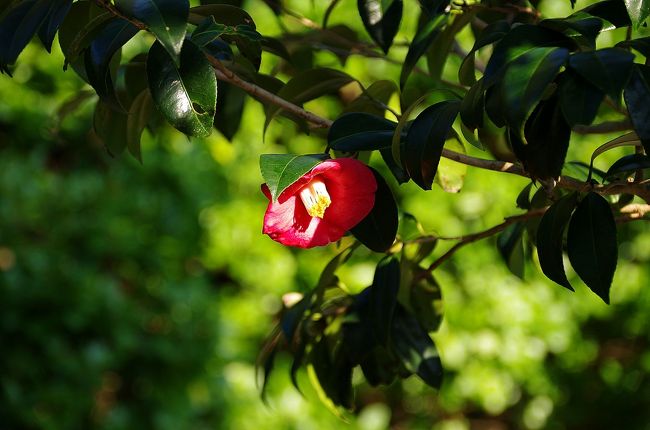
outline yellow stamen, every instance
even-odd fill
[[[313,180],[300,191],[300,197],[309,215],[313,217],[318,217],[322,219],[324,216],[325,210],[331,205],[331,199],[323,182],[319,180]]]

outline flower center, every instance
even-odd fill
[[[315,217],[323,218],[325,211],[331,204],[331,199],[323,182],[319,180],[313,180],[300,191],[300,197],[309,215]]]

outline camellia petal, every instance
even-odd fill
[[[377,186],[374,176],[369,168],[357,160],[349,158],[342,158],[333,160],[327,160],[317,165],[284,191],[279,197],[277,202],[273,202],[267,186],[262,184],[262,190],[269,200],[264,219],[263,233],[284,245],[305,248],[324,245],[339,240],[349,229],[353,227],[369,214],[374,205]]]

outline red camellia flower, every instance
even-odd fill
[[[368,215],[374,206],[377,183],[371,170],[360,161],[349,157],[323,161],[282,192],[277,201],[273,202],[270,192],[266,184],[262,184],[262,190],[269,202],[264,218],[263,233],[269,235],[272,239],[285,245],[306,248],[325,245],[338,240],[350,229]]]

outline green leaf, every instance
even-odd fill
[[[590,289],[603,299],[605,303],[609,304],[609,293],[617,263],[617,237],[616,224],[610,207],[606,199],[594,192],[590,192],[581,201],[570,220],[567,237],[567,246],[569,259],[575,271]]]
[[[262,176],[266,184],[269,188],[273,201],[277,201],[282,192],[317,165],[326,159],[328,155],[322,154],[306,155],[284,154],[262,154],[260,157],[260,167]]]
[[[636,50],[640,53],[647,58],[650,57],[650,37],[639,38],[635,39],[622,41],[616,44],[617,47],[624,48],[632,48]]]
[[[221,132],[230,142],[239,129],[241,122],[247,95],[243,90],[224,81],[217,81],[217,87],[219,96],[217,100],[214,122],[215,128]]]
[[[376,150],[390,147],[392,142],[393,133],[395,129],[396,123],[374,115],[363,113],[347,113],[336,119],[330,128],[328,134],[328,143],[331,148],[336,150],[348,152],[354,152],[366,150]]]
[[[646,20],[650,14],[650,0],[624,0],[625,5],[634,29],[639,29]]]
[[[206,137],[211,133],[216,105],[217,92],[216,79],[212,68],[199,48],[190,41],[186,41],[183,46],[180,57],[180,67],[177,67],[172,58],[160,43],[154,43],[149,52],[147,63],[147,72],[150,90],[155,104],[168,122],[180,131],[190,136]]]
[[[576,44],[572,40],[561,33],[542,27],[534,25],[523,24],[515,27],[495,45],[494,50],[486,67],[484,75],[485,84],[486,88],[490,87],[500,79],[502,73],[506,70],[506,66],[531,50],[547,47],[558,47],[573,50],[577,48]]]
[[[375,196],[375,203],[370,213],[358,224],[350,230],[353,236],[364,245],[371,250],[377,252],[385,252],[393,243],[397,234],[398,222],[398,216],[397,205],[390,189],[381,175],[375,169],[371,168],[377,182],[377,190]]]
[[[373,387],[383,384],[388,385],[395,380],[396,374],[395,368],[397,363],[394,355],[384,348],[380,347],[375,347],[371,352],[361,359],[360,366],[367,381]]]
[[[357,242],[342,251],[329,261],[328,263],[321,273],[317,286],[313,291],[319,292],[323,289],[336,285],[337,279],[335,272],[339,267],[347,262],[359,245]]]
[[[635,64],[629,81],[624,91],[624,97],[630,117],[635,130],[645,149],[646,154],[650,154],[650,66]]]
[[[419,279],[410,286],[410,290],[409,303],[414,315],[422,327],[426,331],[434,331],[438,329],[442,320],[442,297],[440,287],[431,273],[427,271],[420,279],[423,269],[416,268],[413,275]]]
[[[553,81],[560,70],[564,65],[569,55],[568,49],[563,48],[541,47],[532,49],[524,53],[508,65],[503,78],[502,91],[501,95],[504,105],[506,122],[518,134],[523,137],[524,125],[534,108],[541,99],[548,85]]]
[[[473,84],[461,102],[460,111],[460,116],[462,121],[470,130],[474,130],[483,126],[485,102],[485,94],[483,77]]]
[[[385,53],[388,53],[399,27],[402,16],[403,8],[403,4],[402,0],[392,0],[385,11],[381,0],[357,0],[358,11],[366,30],[371,37]]]
[[[9,73],[8,65],[14,64],[19,55],[45,21],[50,10],[50,5],[48,0],[27,0],[17,4],[11,9],[7,13],[0,22],[0,57],[0,72],[5,72]]]
[[[106,103],[99,100],[96,105],[94,113],[93,124],[94,131],[97,136],[102,142],[110,155],[114,157],[123,152],[127,144],[127,125],[128,117],[127,113],[114,110],[111,106]]]
[[[74,2],[59,31],[59,43],[65,57],[64,66],[65,71],[68,65],[72,65],[73,69],[85,80],[87,81],[86,71],[80,56],[90,45],[95,38],[112,19],[114,19],[113,15],[100,9],[92,3],[86,1]]]
[[[442,382],[443,370],[439,355],[434,343],[427,332],[419,323],[416,318],[411,315],[400,305],[397,305],[394,315],[391,335],[393,349],[402,362],[406,369],[416,374],[426,383],[435,388],[439,388]]]
[[[515,222],[502,231],[497,238],[497,248],[508,268],[514,275],[524,280],[525,261],[524,257],[523,236],[525,229],[525,224],[522,222]]]
[[[440,83],[445,65],[448,57],[456,40],[457,35],[475,16],[478,10],[475,8],[469,8],[464,10],[462,14],[452,14],[447,21],[447,23],[441,31],[436,35],[427,52],[427,66],[430,78],[436,83]]]
[[[617,27],[623,27],[630,26],[631,22],[624,3],[619,0],[604,0],[606,1],[601,1],[586,7],[582,11],[603,19]]]
[[[596,116],[600,105],[605,95],[604,93],[572,70],[568,69],[560,75],[558,80],[560,99],[560,106],[563,114],[568,124],[572,127],[578,124],[588,125],[592,123]]]
[[[476,81],[475,74],[475,58],[476,52],[481,48],[498,41],[506,35],[510,30],[510,24],[504,20],[500,20],[491,23],[481,31],[480,35],[476,38],[475,42],[471,50],[463,60],[459,68],[458,77],[461,84],[469,86],[473,85]]]
[[[215,22],[228,26],[247,25],[255,29],[256,27],[253,19],[246,11],[239,7],[227,4],[211,4],[207,5],[203,5],[190,8],[189,22],[195,25],[199,25],[203,22],[205,17],[212,16]]]
[[[569,222],[571,215],[577,204],[577,193],[571,193],[557,201],[546,211],[539,224],[536,237],[537,251],[541,268],[544,274],[550,279],[562,286],[572,291],[574,291],[566,277],[563,261],[563,245],[564,233]]]
[[[52,44],[57,31],[68,13],[72,5],[72,0],[52,0],[50,3],[50,8],[47,17],[41,26],[38,32],[38,36],[46,50],[51,53]]]
[[[394,311],[397,304],[397,295],[400,285],[400,269],[398,260],[393,256],[387,256],[379,262],[375,272],[373,282],[369,289],[370,319],[370,323],[377,341],[382,345],[386,345],[389,339]]]
[[[637,153],[624,156],[612,164],[605,175],[610,181],[617,179],[616,177],[622,173],[628,174],[637,170],[650,168],[650,157],[646,155]]]
[[[297,75],[284,85],[277,93],[279,97],[292,103],[298,105],[338,90],[343,86],[355,80],[354,78],[343,72],[337,70],[325,68],[319,68],[305,71]],[[275,105],[271,105],[266,110],[265,131],[275,115],[279,113],[282,109]]]
[[[179,65],[181,50],[185,36],[189,11],[189,0],[116,0],[116,6],[129,15],[146,24],[151,32],[156,36],[156,38],[168,53],[177,65]]]
[[[573,39],[582,46],[588,49],[595,49],[597,36],[603,31],[612,29],[614,27],[601,18],[592,15],[583,11],[579,11],[566,18],[552,19],[546,19],[541,21],[539,25],[549,28],[562,33]]]
[[[435,177],[435,181],[445,192],[452,193],[457,193],[461,191],[467,170],[467,165],[445,158],[441,158],[438,166],[437,173]],[[459,139],[450,139],[445,142],[444,147],[457,153],[466,154],[466,151],[465,147]]]
[[[324,335],[318,342],[314,344],[309,355],[308,371],[310,371],[310,376],[316,376],[311,378],[315,388],[322,400],[327,404],[330,402],[337,406],[342,406],[350,409],[352,405],[352,366],[348,363],[343,355],[343,351],[339,351],[335,354],[331,353],[328,347],[328,340]],[[332,412],[337,412],[333,408]]]
[[[539,103],[526,123],[524,130],[525,142],[520,139],[517,134],[509,130],[507,136],[511,146],[516,155],[522,162],[526,170],[534,178],[557,178],[561,173],[570,141],[571,130],[560,110],[558,97],[556,93],[550,98]]]
[[[138,32],[138,29],[128,21],[122,19],[116,18],[103,25],[101,31],[97,34],[84,54],[84,62],[89,83],[95,90],[101,99],[115,108],[120,110],[123,109],[116,95],[111,70],[109,66],[114,56],[122,47],[127,42]]]
[[[149,90],[145,89],[134,99],[129,109],[127,121],[126,136],[126,143],[129,151],[138,161],[142,162],[140,143],[141,136],[151,117],[153,110],[153,101]]]
[[[410,74],[420,58],[427,51],[434,40],[439,33],[439,30],[447,20],[447,15],[440,14],[428,22],[421,28],[417,32],[412,41],[403,64],[400,76],[400,87],[403,88]]]
[[[633,66],[634,55],[626,50],[619,48],[606,48],[600,50],[576,53],[572,55],[569,60],[569,66],[588,81],[608,95],[615,101],[620,100],[620,95],[631,74]]]
[[[430,106],[418,115],[409,129],[405,142],[404,155],[405,166],[412,180],[424,190],[430,189],[436,173],[444,144],[460,108],[460,101],[443,101]]]

